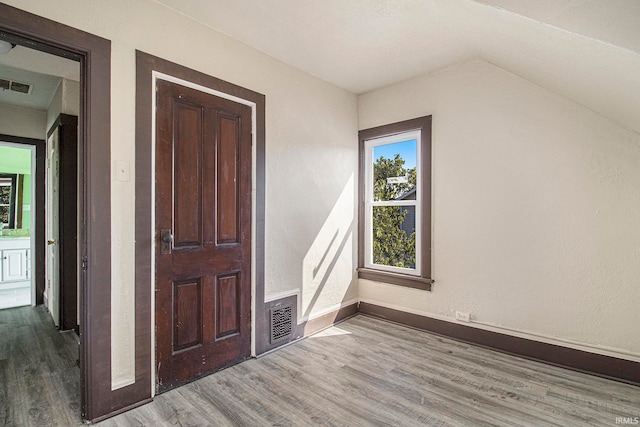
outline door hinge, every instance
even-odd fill
[[[82,271],[87,271],[88,263],[88,259],[85,255],[83,258],[82,256],[81,265]]]

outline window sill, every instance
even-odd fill
[[[358,268],[358,278],[397,285],[412,288],[419,289],[427,291],[431,291],[431,286],[434,280],[429,278],[414,276],[370,269],[368,268]]]

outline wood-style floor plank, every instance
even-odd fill
[[[78,339],[74,332],[61,332],[56,329],[50,316],[42,306],[34,307],[30,306],[0,310],[0,426],[71,426],[81,424],[79,391],[80,373],[76,363],[78,348]]]
[[[101,422],[100,427],[139,426],[398,426],[591,426],[616,425],[616,417],[640,418],[640,388],[515,357],[364,316],[357,316],[311,337],[257,359],[253,359],[155,397],[153,402]],[[79,371],[75,363],[77,356],[77,337],[56,331],[46,312],[40,308],[19,308],[0,312],[0,426],[79,425]]]
[[[155,413],[152,424],[163,418],[167,401],[185,401],[179,421],[184,425],[199,425],[204,417],[209,425],[237,425],[244,426],[267,425],[289,426],[312,425],[335,426],[579,426],[615,425],[616,417],[640,417],[640,388],[519,358],[363,316],[358,316],[314,336],[255,360],[248,361],[157,397],[154,402],[130,412]],[[123,414],[105,422],[106,426],[135,425],[128,422],[134,416],[143,423],[143,416]],[[179,420],[173,415],[164,422],[173,425]]]

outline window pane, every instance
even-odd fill
[[[386,144],[373,147],[373,200],[378,201],[401,200],[415,200],[416,182],[416,170],[417,150],[416,139],[404,141],[390,144]]]
[[[404,268],[415,269],[416,255],[415,216],[415,206],[373,206],[373,236],[372,240],[373,248],[373,264]]]

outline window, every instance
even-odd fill
[[[431,242],[431,116],[401,122],[360,131],[360,188],[359,221],[359,266],[358,273],[361,278],[427,290],[431,288],[430,250]]]

